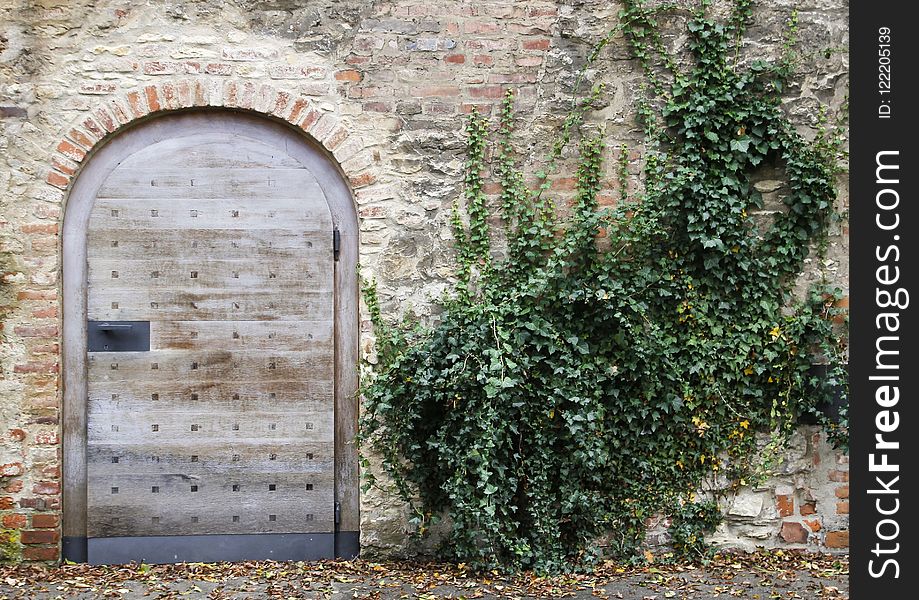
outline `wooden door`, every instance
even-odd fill
[[[322,188],[311,171],[275,146],[226,130],[167,138],[134,153],[107,174],[95,194],[86,233],[88,335],[86,389],[86,531],[90,563],[313,558],[334,556],[335,505],[334,486],[334,289],[333,220]],[[149,328],[149,346],[134,338]]]

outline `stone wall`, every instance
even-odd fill
[[[573,97],[572,85],[593,44],[616,23],[618,3],[577,0],[488,1],[422,0],[206,0],[131,2],[126,0],[0,0],[0,405],[0,518],[27,560],[53,560],[58,557],[60,493],[60,222],[69,186],[92,151],[125,126],[160,112],[213,105],[258,112],[302,128],[332,152],[350,181],[361,220],[361,265],[379,281],[384,308],[394,314],[411,311],[423,320],[432,316],[431,298],[439,296],[451,274],[449,207],[459,192],[463,152],[462,120],[474,107],[489,114],[508,88],[515,90],[521,121],[519,143],[533,157],[543,156]],[[714,540],[741,547],[784,544],[817,548],[845,548],[848,512],[845,458],[830,450],[813,429],[803,429],[778,477],[766,487],[741,492],[726,508],[729,518]],[[842,109],[847,89],[847,0],[779,0],[759,3],[749,56],[774,56],[781,51],[781,30],[793,7],[800,11],[801,73],[788,95],[787,108],[806,136],[815,134],[817,105],[828,104],[832,115]],[[586,75],[585,86],[603,80],[608,86],[603,105],[592,117],[591,126],[603,126],[609,145],[609,175],[601,200],[612,204],[619,195],[614,169],[620,143],[630,146],[633,174],[641,167],[640,131],[634,120],[634,101],[643,77],[618,37]],[[362,535],[366,551],[405,550],[403,507],[377,493],[364,496]],[[827,259],[811,262],[804,280],[826,273],[845,288],[848,284],[847,230],[835,229]],[[575,180],[562,168],[552,186],[561,199],[571,195]],[[667,23],[666,41],[677,53],[686,41],[677,23]],[[365,321],[361,348],[369,355],[373,339]],[[840,179],[840,209],[847,207],[847,187]]]

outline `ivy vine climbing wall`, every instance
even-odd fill
[[[795,70],[795,20],[790,19],[784,55],[775,63],[739,59],[751,12],[748,0],[736,0],[728,18],[715,17],[703,1],[687,17],[688,57],[671,57],[664,49],[656,20],[673,9],[627,0],[615,30],[596,46],[593,59],[621,32],[646,76],[646,93],[636,110],[645,131],[641,193],[627,194],[627,152],[618,166],[622,196],[615,207],[601,207],[597,200],[603,170],[604,138],[583,126],[584,116],[606,93],[601,84],[584,93],[561,128],[535,189],[526,183],[526,166],[514,146],[514,97],[509,93],[494,123],[473,112],[466,127],[467,153],[463,199],[453,209],[457,283],[434,325],[395,324],[384,318],[371,281],[364,292],[377,337],[378,362],[364,387],[363,448],[380,455],[387,479],[413,508],[420,531],[444,516],[449,522],[445,553],[481,568],[533,569],[550,572],[589,567],[601,555],[596,539],[606,539],[604,551],[619,557],[636,557],[648,517],[673,514],[673,556],[705,556],[704,534],[720,520],[716,495],[700,493],[706,478],[723,474],[737,487],[766,476],[773,456],[803,415],[814,413],[843,382],[844,332],[833,325],[840,292],[824,282],[800,297],[792,292],[807,256],[820,253],[833,218],[839,139],[830,123],[815,140],[804,140],[781,107],[783,87]],[[577,192],[572,205],[556,206],[548,180],[567,146],[578,143]],[[766,165],[783,173],[789,191],[769,220],[753,219],[764,203],[751,178]],[[495,204],[484,194],[487,172],[496,178],[502,193]],[[825,425],[836,441],[844,445],[845,418]],[[813,377],[813,364],[828,363],[830,378]],[[367,485],[383,484],[370,471]],[[771,436],[763,449],[757,432]]]

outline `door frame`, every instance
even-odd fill
[[[76,562],[87,561],[87,351],[87,232],[91,210],[100,187],[114,169],[130,155],[160,141],[199,130],[238,132],[280,149],[309,169],[320,185],[331,211],[333,227],[339,231],[339,253],[334,265],[334,416],[335,557],[355,558],[359,551],[359,484],[358,457],[354,439],[357,432],[358,404],[359,290],[357,274],[359,239],[358,219],[352,193],[337,162],[319,143],[282,121],[249,112],[216,108],[202,108],[157,116],[137,123],[118,133],[93,154],[75,180],[66,202],[62,232],[62,480],[62,517],[63,557]],[[330,231],[329,244],[334,241]]]

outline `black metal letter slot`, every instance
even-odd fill
[[[150,350],[150,321],[88,321],[88,352],[134,352]]]

